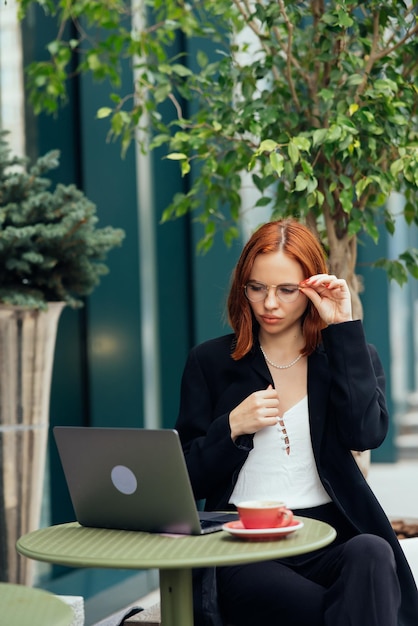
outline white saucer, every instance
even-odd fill
[[[257,529],[248,529],[244,527],[241,521],[232,521],[223,525],[222,529],[232,535],[240,538],[254,540],[266,540],[281,539],[296,531],[301,529],[304,525],[302,521],[294,519],[289,526],[281,527]]]

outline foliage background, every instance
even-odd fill
[[[395,0],[358,2],[289,1],[205,0],[187,3],[174,0],[151,0],[131,3],[131,9],[121,0],[95,0],[62,1],[38,0],[57,20],[57,36],[48,47],[50,58],[28,67],[29,86],[34,110],[54,113],[65,100],[67,84],[75,64],[75,73],[87,73],[118,86],[121,60],[128,58],[132,64],[135,80],[131,93],[120,94],[114,89],[96,115],[110,122],[109,139],[120,138],[123,154],[133,139],[140,141],[143,151],[164,147],[167,158],[178,162],[185,180],[184,191],[176,194],[162,216],[163,222],[191,211],[205,228],[199,249],[207,251],[220,230],[228,246],[238,235],[247,184],[259,195],[250,211],[260,211],[260,219],[292,215],[305,220],[320,238],[329,255],[330,271],[349,280],[357,312],[362,310],[357,296],[360,288],[355,272],[359,234],[364,233],[376,243],[381,227],[393,234],[396,218],[385,204],[395,190],[406,197],[402,215],[408,225],[418,224],[418,145],[417,14],[412,3]],[[377,264],[402,285],[409,273],[418,278],[418,252],[412,248],[401,253],[397,259],[380,259]],[[193,57],[176,53],[176,41],[193,41],[198,50]],[[21,0],[22,16],[36,0]],[[161,106],[170,103],[172,116],[162,116]],[[204,51],[209,40],[212,53]]]

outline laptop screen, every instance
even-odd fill
[[[177,431],[169,429],[152,429],[73,427],[56,426],[53,430],[77,521],[84,526],[171,533],[202,534],[199,516],[193,494],[182,449]],[[217,530],[221,528],[223,522],[236,518],[236,514],[220,516]]]

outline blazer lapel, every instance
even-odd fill
[[[308,357],[308,399],[310,426],[312,443],[316,459],[319,460],[319,454],[320,444],[325,423],[327,408],[327,403],[330,381],[330,374],[325,352],[321,347]]]
[[[263,356],[259,348],[258,343],[255,343],[249,356],[250,362],[251,367],[261,376],[266,380],[266,386],[269,384],[274,385],[270,372]]]

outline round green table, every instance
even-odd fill
[[[304,522],[303,528],[280,540],[264,541],[249,541],[236,538],[224,531],[217,532],[201,536],[171,536],[130,531],[90,528],[84,527],[75,522],[50,527],[34,531],[20,538],[17,543],[18,552],[32,559],[76,567],[120,568],[125,569],[159,569],[161,601],[161,616],[163,626],[193,626],[192,577],[192,568],[240,564],[290,556],[313,551],[330,544],[337,534],[332,527],[322,522],[306,518],[297,518]]]
[[[53,594],[39,589],[11,583],[0,583],[0,623],[9,626],[21,626],[24,624],[30,624],[30,626],[70,626],[74,619],[74,614],[72,608]]]

